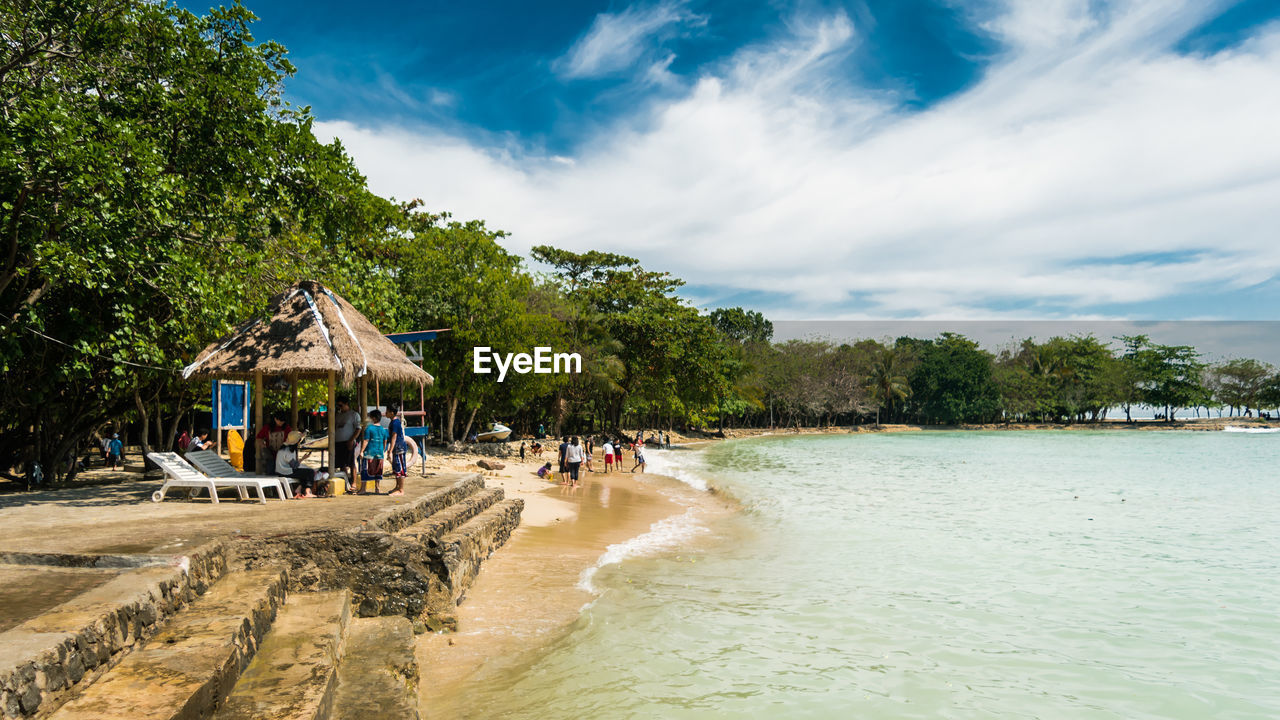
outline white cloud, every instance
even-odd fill
[[[650,50],[653,40],[680,26],[705,24],[705,19],[691,12],[681,3],[670,0],[650,6],[633,5],[618,13],[599,13],[584,35],[554,65],[558,73],[564,78],[589,78],[609,75],[630,69]],[[664,72],[674,56],[669,59],[659,59],[648,68],[651,74],[657,69]]]
[[[889,100],[846,86],[831,64],[858,40],[843,14],[795,26],[792,38],[744,50],[727,66],[703,75],[684,95],[649,108],[645,123],[623,122],[584,143],[571,160],[490,149],[453,136],[343,123],[319,123],[319,132],[340,136],[376,190],[489,222],[513,233],[510,244],[517,252],[541,243],[625,252],[701,286],[775,292],[793,298],[774,316],[855,315],[991,316],[990,305],[1041,302],[1079,308],[1163,299],[1209,286],[1226,291],[1265,281],[1280,273],[1280,124],[1280,33],[1276,30],[1235,50],[1207,57],[1185,57],[1162,49],[1202,15],[1203,4],[1161,4],[1166,12],[1154,14],[1148,1],[1112,6],[1106,15],[1083,15],[1082,3],[1058,2],[1058,16],[1078,19],[1065,32],[1020,8],[992,22],[1010,36],[1010,52],[970,90],[918,114],[902,113]],[[1128,265],[1105,258],[1182,251],[1198,251],[1183,262]]]

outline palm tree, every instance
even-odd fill
[[[906,376],[902,375],[901,361],[898,351],[894,348],[885,348],[872,364],[867,380],[867,387],[870,397],[876,404],[876,427],[880,427],[880,409],[887,406],[891,417],[895,402],[905,400],[911,392]]]

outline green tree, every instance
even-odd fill
[[[973,341],[955,333],[944,333],[935,340],[900,342],[899,346],[914,347],[918,361],[909,377],[912,401],[918,414],[930,423],[955,424],[966,422],[982,422],[993,418],[999,409],[999,398],[993,375],[993,358]]]
[[[411,217],[411,235],[405,240],[396,273],[404,329],[448,328],[452,329],[424,347],[424,361],[440,380],[430,389],[433,396],[442,398],[445,406],[444,439],[450,442],[467,436],[479,412],[487,406],[500,405],[523,383],[536,383],[541,376],[509,373],[500,384],[495,373],[481,374],[473,372],[473,348],[488,347],[497,354],[527,353],[558,329],[542,323],[550,318],[530,313],[528,303],[533,292],[532,278],[522,271],[522,261],[497,243],[506,234],[488,229],[482,221],[441,223],[438,216],[421,214]],[[459,414],[468,409],[464,420]]]
[[[1207,402],[1207,394],[1201,378],[1205,365],[1199,359],[1199,354],[1193,347],[1164,345],[1152,342],[1146,335],[1122,337],[1126,350],[1123,359],[1130,369],[1142,401],[1155,408],[1163,408],[1166,421],[1172,422],[1179,408],[1193,407]]]
[[[294,71],[279,44],[255,41],[248,29],[255,17],[237,3],[200,17],[171,5],[140,0],[25,0],[0,6],[0,232],[5,248],[0,254],[0,366],[12,391],[0,400],[0,455],[40,461],[56,478],[68,454],[90,431],[108,421],[131,418],[138,422],[140,440],[166,443],[179,416],[199,391],[181,386],[175,373],[195,351],[297,276],[281,281],[277,268],[315,267],[298,250],[297,238],[330,237],[351,227],[353,220],[338,206],[373,207],[362,179],[338,145],[322,145],[311,135],[309,114],[282,101],[282,83]]]
[[[757,311],[749,311],[739,307],[717,308],[708,315],[713,326],[729,340],[740,345],[751,343],[765,343],[771,341],[773,334],[773,324]]]
[[[1213,379],[1213,399],[1222,405],[1230,407],[1233,413],[1238,409],[1246,411],[1259,407],[1259,399],[1268,381],[1276,369],[1270,365],[1253,359],[1231,359],[1212,366],[1206,369]]]
[[[910,386],[903,367],[905,363],[898,348],[888,347],[880,350],[874,358],[866,382],[871,399],[876,408],[876,424],[879,428],[882,409],[887,410],[889,417],[892,417],[894,405],[898,402],[905,401],[910,394]]]

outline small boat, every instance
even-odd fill
[[[483,442],[494,441],[492,442],[504,441],[510,436],[511,429],[499,423],[494,423],[491,430],[477,434],[477,442]]]

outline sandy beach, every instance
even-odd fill
[[[465,717],[467,689],[491,674],[514,666],[565,632],[595,595],[579,585],[584,571],[594,567],[610,546],[644,535],[656,522],[686,512],[691,505],[710,513],[731,511],[728,504],[712,495],[695,491],[674,480],[656,474],[584,473],[580,488],[570,488],[537,477],[536,471],[546,461],[508,462],[502,470],[485,472],[487,485],[502,487],[509,497],[522,497],[526,503],[521,525],[506,546],[489,560],[458,610],[458,632],[420,635],[416,651],[422,672],[421,700],[430,717]],[[438,459],[440,470],[475,468],[474,462],[456,457]]]

